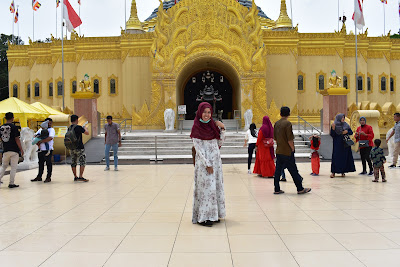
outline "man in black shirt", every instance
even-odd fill
[[[3,177],[6,169],[10,164],[11,166],[9,188],[15,188],[20,186],[15,184],[15,177],[19,159],[19,152],[23,157],[23,151],[21,147],[20,138],[20,134],[17,128],[13,123],[14,119],[14,114],[8,111],[5,116],[7,122],[3,125],[0,128],[1,141],[3,142],[3,150],[4,150],[3,154],[2,165],[0,171],[0,182]]]
[[[70,129],[74,128],[75,135],[78,141],[76,149],[70,151],[72,163],[71,165],[72,171],[74,175],[74,181],[78,181],[87,182],[90,180],[83,178],[83,175],[86,164],[86,156],[84,147],[82,139],[82,134],[89,135],[89,133],[86,128],[82,127],[83,126],[78,125],[78,116],[76,115],[72,115],[71,118],[71,124]],[[77,166],[79,160],[80,170],[79,178],[77,175]]]

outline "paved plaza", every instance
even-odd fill
[[[150,165],[120,166],[120,172],[103,172],[104,166],[88,166],[85,177],[91,179],[89,183],[74,183],[68,165],[55,166],[52,184],[30,183],[38,170],[17,173],[17,182],[22,187],[12,190],[7,188],[8,176],[4,178],[0,193],[0,267],[43,266],[85,266],[140,266],[200,267],[217,266],[253,267],[278,266],[288,267],[335,266],[348,267],[369,266],[400,266],[400,169],[387,170],[388,183],[371,183],[372,177],[351,175],[346,178],[329,179],[330,163],[322,163],[322,176],[310,177],[310,163],[303,163],[298,166],[304,176],[305,184],[314,190],[309,194],[297,195],[292,181],[282,184],[285,195],[273,195],[273,180],[260,178],[246,174],[246,165],[224,165],[224,173],[227,213],[227,218],[211,228],[191,224],[193,173],[193,165]],[[357,163],[358,171],[361,164]]]

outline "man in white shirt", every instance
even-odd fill
[[[52,170],[52,160],[51,160],[53,152],[54,147],[53,149],[54,142],[55,132],[54,128],[52,128],[52,122],[53,122],[51,118],[46,118],[48,119],[44,120],[48,122],[48,127],[49,137],[45,139],[38,142],[39,150],[38,154],[39,162],[39,170],[38,174],[36,178],[31,180],[33,182],[42,181],[42,177],[44,170],[44,165],[46,162],[47,170],[47,174],[46,178],[44,182],[45,183],[51,182]],[[46,148],[46,144],[44,143],[47,143],[49,147],[50,152],[49,154]],[[42,130],[41,128],[36,134],[36,136],[40,135],[40,134]]]

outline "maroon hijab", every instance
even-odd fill
[[[274,134],[274,129],[270,120],[268,116],[264,116],[263,119],[263,124],[261,128],[259,129],[261,130],[264,138],[273,138]],[[274,146],[270,147],[270,153],[272,158],[274,159],[275,157],[274,150]]]
[[[264,138],[273,138],[274,130],[271,122],[268,116],[264,116],[263,119],[263,124],[261,128],[259,129],[262,131]]]
[[[206,108],[210,108],[212,115],[213,109],[212,111],[212,107],[208,102],[204,102],[199,105],[194,122],[191,133],[190,137],[203,140],[207,140],[220,139],[220,132],[214,121],[211,116],[210,121],[211,122],[206,123],[202,123],[200,120],[204,111]]]

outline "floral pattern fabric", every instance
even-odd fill
[[[196,150],[196,157],[194,179],[194,191],[193,212],[192,221],[194,224],[208,220],[212,221],[216,221],[221,218],[225,218],[226,214],[222,166],[222,162],[219,149],[222,145],[225,138],[225,132],[222,131],[220,140],[215,139],[211,140],[203,140],[194,138],[192,139]],[[206,167],[213,167],[213,174],[208,174]]]

